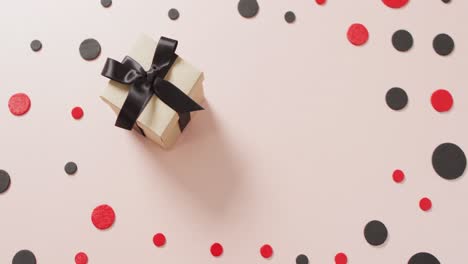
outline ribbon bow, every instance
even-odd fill
[[[171,39],[162,36],[158,43],[155,51],[150,69],[146,72],[140,64],[127,55],[122,62],[108,58],[102,71],[102,75],[114,81],[130,86],[128,95],[121,109],[116,121],[115,125],[124,129],[131,130],[134,126],[138,118],[152,97],[154,95],[179,114],[179,125],[181,132],[190,120],[190,112],[204,109],[194,101],[177,87],[168,81],[164,80],[164,78],[174,63],[178,56],[175,52],[177,47],[178,41]]]

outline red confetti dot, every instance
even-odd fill
[[[338,264],[347,264],[348,259],[347,258],[346,254],[342,253],[338,253],[337,255],[336,253],[335,259],[335,263]]]
[[[166,239],[165,235],[161,233],[158,233],[153,236],[153,242],[155,246],[160,247],[164,246],[166,243]]]
[[[432,203],[430,199],[426,197],[425,197],[420,200],[419,205],[421,209],[421,210],[425,211],[429,211],[432,207]]]
[[[357,23],[355,23],[350,26],[347,33],[348,40],[354,45],[356,46],[360,46],[364,44],[368,41],[369,35],[369,33],[367,29],[364,25]]]
[[[410,0],[382,0],[384,4],[391,8],[400,8],[406,5],[409,1]]]
[[[260,248],[260,252],[262,256],[263,257],[267,259],[271,257],[273,254],[273,249],[270,245],[266,244],[264,245]]]
[[[87,264],[88,262],[88,258],[87,254],[83,252],[80,252],[75,255],[75,263],[78,264]]]
[[[324,5],[326,2],[326,0],[316,0],[316,3],[320,5]]]
[[[29,111],[31,104],[31,102],[29,98],[26,94],[22,93],[19,93],[12,95],[9,100],[8,105],[10,111],[13,115],[20,116],[25,114]]]
[[[393,179],[396,183],[400,183],[405,179],[405,175],[404,172],[398,169],[394,171],[392,175]]]
[[[444,112],[448,111],[452,108],[453,104],[453,98],[449,91],[441,89],[439,89],[432,94],[431,99],[431,103],[434,109],[439,112]]]
[[[93,210],[91,220],[95,227],[101,230],[107,229],[111,227],[113,224],[115,220],[115,214],[113,208],[108,205],[103,204],[97,207]]]
[[[81,119],[83,117],[84,113],[82,108],[77,106],[73,108],[71,113],[73,118],[77,120]]]
[[[212,244],[212,245],[210,249],[211,254],[215,257],[217,257],[221,256],[223,252],[223,248],[221,244],[219,243],[216,243]]]

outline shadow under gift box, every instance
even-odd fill
[[[170,148],[174,144],[181,133],[178,122],[179,116],[176,112],[155,96],[153,96],[137,120],[137,126],[142,129],[146,137],[150,139],[166,149]],[[179,56],[175,61],[173,65],[166,75],[164,79],[170,82],[176,86],[193,100],[200,105],[204,99],[203,82],[204,78],[203,73],[191,65]],[[141,35],[128,55],[134,59],[146,69],[150,68],[152,60],[157,44],[153,39],[145,35]],[[128,95],[129,86],[111,80],[100,96],[118,115]],[[193,119],[195,111],[190,114]]]

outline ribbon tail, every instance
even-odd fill
[[[153,91],[151,89],[151,85],[145,82],[138,82],[138,81],[133,84],[130,87],[128,95],[120,111],[115,124],[116,126],[124,129],[131,130],[134,126],[138,118],[143,111],[146,106],[153,95]]]
[[[194,101],[187,95],[174,85],[167,81],[157,77],[153,85],[153,89],[155,90],[155,94],[167,105],[171,108],[178,113],[186,113],[195,111],[204,110],[204,108]]]
[[[122,63],[108,57],[101,73],[101,75],[110,79],[118,82],[124,84],[130,84],[135,80],[138,75],[135,69],[134,69],[128,65]]]

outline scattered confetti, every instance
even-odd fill
[[[365,226],[364,233],[365,238],[368,243],[374,246],[378,246],[384,244],[388,236],[388,232],[386,227],[382,222],[375,220],[370,222]]]
[[[172,8],[168,11],[168,15],[171,20],[177,20],[179,18],[180,14],[178,10],[174,8]]]
[[[87,254],[83,252],[80,252],[75,255],[75,263],[78,264],[87,264],[88,262],[88,258]]]
[[[272,257],[273,253],[273,249],[270,245],[266,244],[264,245],[260,248],[260,250],[261,256],[267,259]]]
[[[309,264],[309,260],[307,256],[303,254],[301,254],[297,256],[296,259],[296,264]]]
[[[401,8],[406,5],[409,1],[410,0],[382,0],[384,4],[391,8]]]
[[[394,87],[387,91],[386,96],[386,102],[387,104],[391,109],[396,111],[401,110],[406,107],[406,106],[408,102],[408,97],[406,93],[403,89],[398,87]]]
[[[257,15],[257,14],[259,10],[259,6],[257,0],[239,0],[238,5],[238,11],[240,15],[246,18],[251,18]]]
[[[392,175],[393,180],[397,183],[400,183],[404,181],[405,177],[405,175],[403,171],[401,170],[395,170]]]
[[[82,58],[89,61],[89,60],[93,60],[95,59],[100,55],[101,51],[101,47],[98,41],[90,38],[85,40],[80,44],[79,51]]]
[[[78,120],[82,118],[84,114],[84,112],[82,108],[77,106],[78,107],[74,107],[71,112],[73,118],[77,120]]]
[[[393,34],[392,39],[392,43],[395,49],[401,52],[405,52],[411,49],[413,45],[413,38],[411,34],[408,31],[404,30],[398,30]]]
[[[466,168],[467,160],[464,151],[460,147],[455,144],[451,143],[445,143],[438,146],[434,151],[432,157],[432,164],[434,169],[439,176],[445,179],[449,180],[453,180],[458,178],[462,176]]]
[[[101,5],[106,8],[110,7],[112,4],[112,0],[101,0]]]
[[[97,207],[93,210],[91,218],[93,225],[97,228],[101,230],[104,230],[110,228],[113,224],[115,220],[115,214],[113,209],[108,205],[103,204]]]
[[[446,112],[450,110],[452,108],[453,104],[453,98],[449,91],[443,89],[439,89],[432,94],[431,99],[431,103],[434,109],[439,112]]]
[[[42,45],[41,41],[37,40],[33,40],[30,44],[30,48],[34,51],[36,52],[41,50],[42,49]]]
[[[34,254],[29,250],[21,250],[17,252],[13,258],[12,263],[13,264],[36,264],[36,258]]]
[[[425,197],[421,199],[419,203],[420,209],[424,211],[429,211],[432,207],[432,202],[429,198]]]
[[[158,233],[153,236],[153,242],[156,247],[161,247],[165,245],[166,243],[166,239],[165,235],[161,233]]]
[[[291,11],[287,11],[284,16],[285,20],[287,23],[291,23],[295,22],[296,18],[295,13]]]
[[[31,106],[31,102],[27,94],[22,93],[18,93],[13,95],[12,95],[9,100],[8,105],[10,111],[13,115],[20,116],[26,114],[29,110]]]
[[[454,51],[455,44],[453,40],[449,35],[445,34],[439,34],[434,38],[433,43],[433,47],[436,53],[442,56],[447,56],[452,53],[453,49]]]
[[[11,183],[11,179],[9,175],[6,171],[2,170],[0,170],[0,194],[6,192],[9,188]]]
[[[76,173],[78,168],[76,163],[72,162],[68,162],[68,164],[67,162],[64,168],[65,172],[69,175],[72,175]]]
[[[210,249],[211,254],[215,257],[218,257],[222,255],[223,253],[223,248],[221,244],[219,243],[216,243],[212,244],[212,245]]]
[[[324,5],[326,2],[326,0],[316,0],[316,3],[319,5]]]
[[[347,37],[348,39],[353,45],[358,46],[364,45],[368,40],[369,36],[369,33],[367,29],[364,25],[359,23],[355,23],[350,26],[347,33]]]
[[[338,253],[337,255],[336,253],[335,259],[335,263],[338,264],[347,264],[348,260],[347,256],[345,255],[347,254],[342,253]]]

